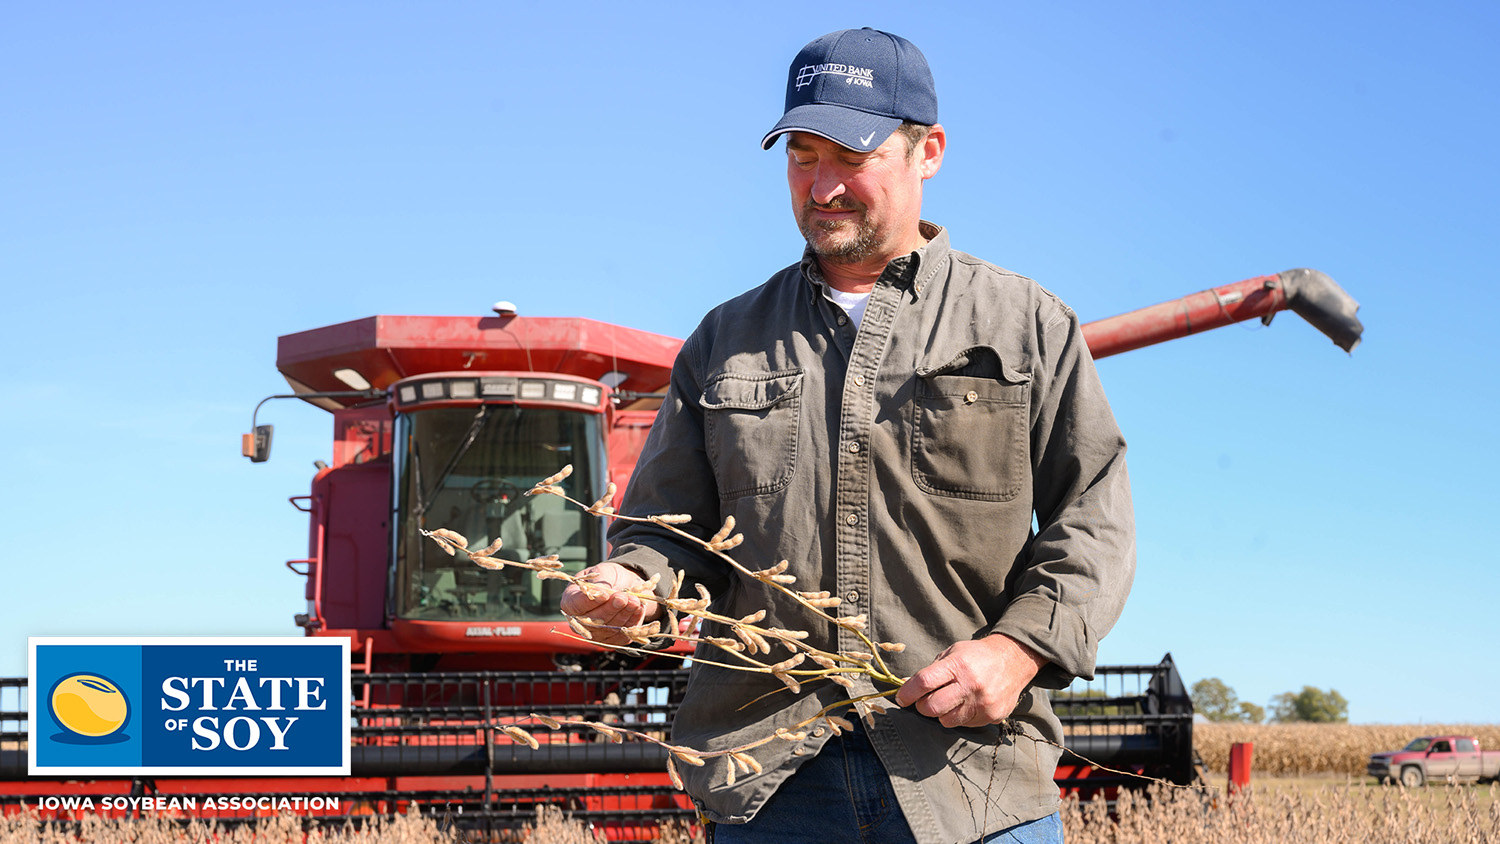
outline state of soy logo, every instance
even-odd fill
[[[67,732],[54,736],[56,740],[73,743],[94,744],[112,743],[128,740],[129,736],[121,732],[129,720],[130,710],[129,701],[118,685],[106,677],[90,673],[70,674],[56,682],[47,698],[48,711],[52,719]]]
[[[152,638],[34,638],[29,640],[28,771],[35,775],[239,774],[348,775],[350,760],[349,640],[248,637],[214,638]]]

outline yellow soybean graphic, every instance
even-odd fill
[[[53,716],[60,725],[73,732],[88,737],[106,736],[118,730],[127,720],[128,706],[124,695],[112,682],[100,676],[89,674],[77,674],[62,680],[53,690],[50,703]]]

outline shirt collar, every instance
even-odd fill
[[[877,283],[888,280],[897,287],[910,290],[914,299],[919,298],[936,271],[944,262],[950,250],[948,235],[944,227],[922,219],[919,223],[919,231],[927,240],[926,244],[913,252],[896,258],[891,261]],[[805,247],[800,264],[803,277],[814,286],[824,288],[828,286],[820,271],[816,258],[810,247]]]

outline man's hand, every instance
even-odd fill
[[[570,583],[560,598],[560,608],[564,614],[590,619],[596,623],[621,627],[635,626],[659,618],[662,613],[661,605],[623,592],[644,582],[644,578],[632,570],[616,563],[604,562],[580,571],[579,577],[594,585],[589,590]],[[595,641],[620,645],[629,644],[629,639],[616,631],[591,629]]]
[[[1009,716],[1017,704],[1019,696],[1046,661],[1030,648],[1003,634],[992,634],[977,640],[959,642],[943,651],[932,663],[915,674],[898,690],[895,701],[903,707],[914,705],[919,713],[936,718],[946,727],[980,727],[999,722]]]

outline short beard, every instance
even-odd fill
[[[866,215],[862,212],[856,221],[840,220],[815,223],[811,216],[815,205],[810,200],[805,202],[797,221],[799,229],[814,254],[820,259],[836,264],[855,264],[863,262],[875,254],[879,245],[878,234]],[[855,227],[854,237],[832,245],[817,235],[831,234],[851,225]],[[838,198],[831,203],[820,207],[837,209],[845,206]]]

